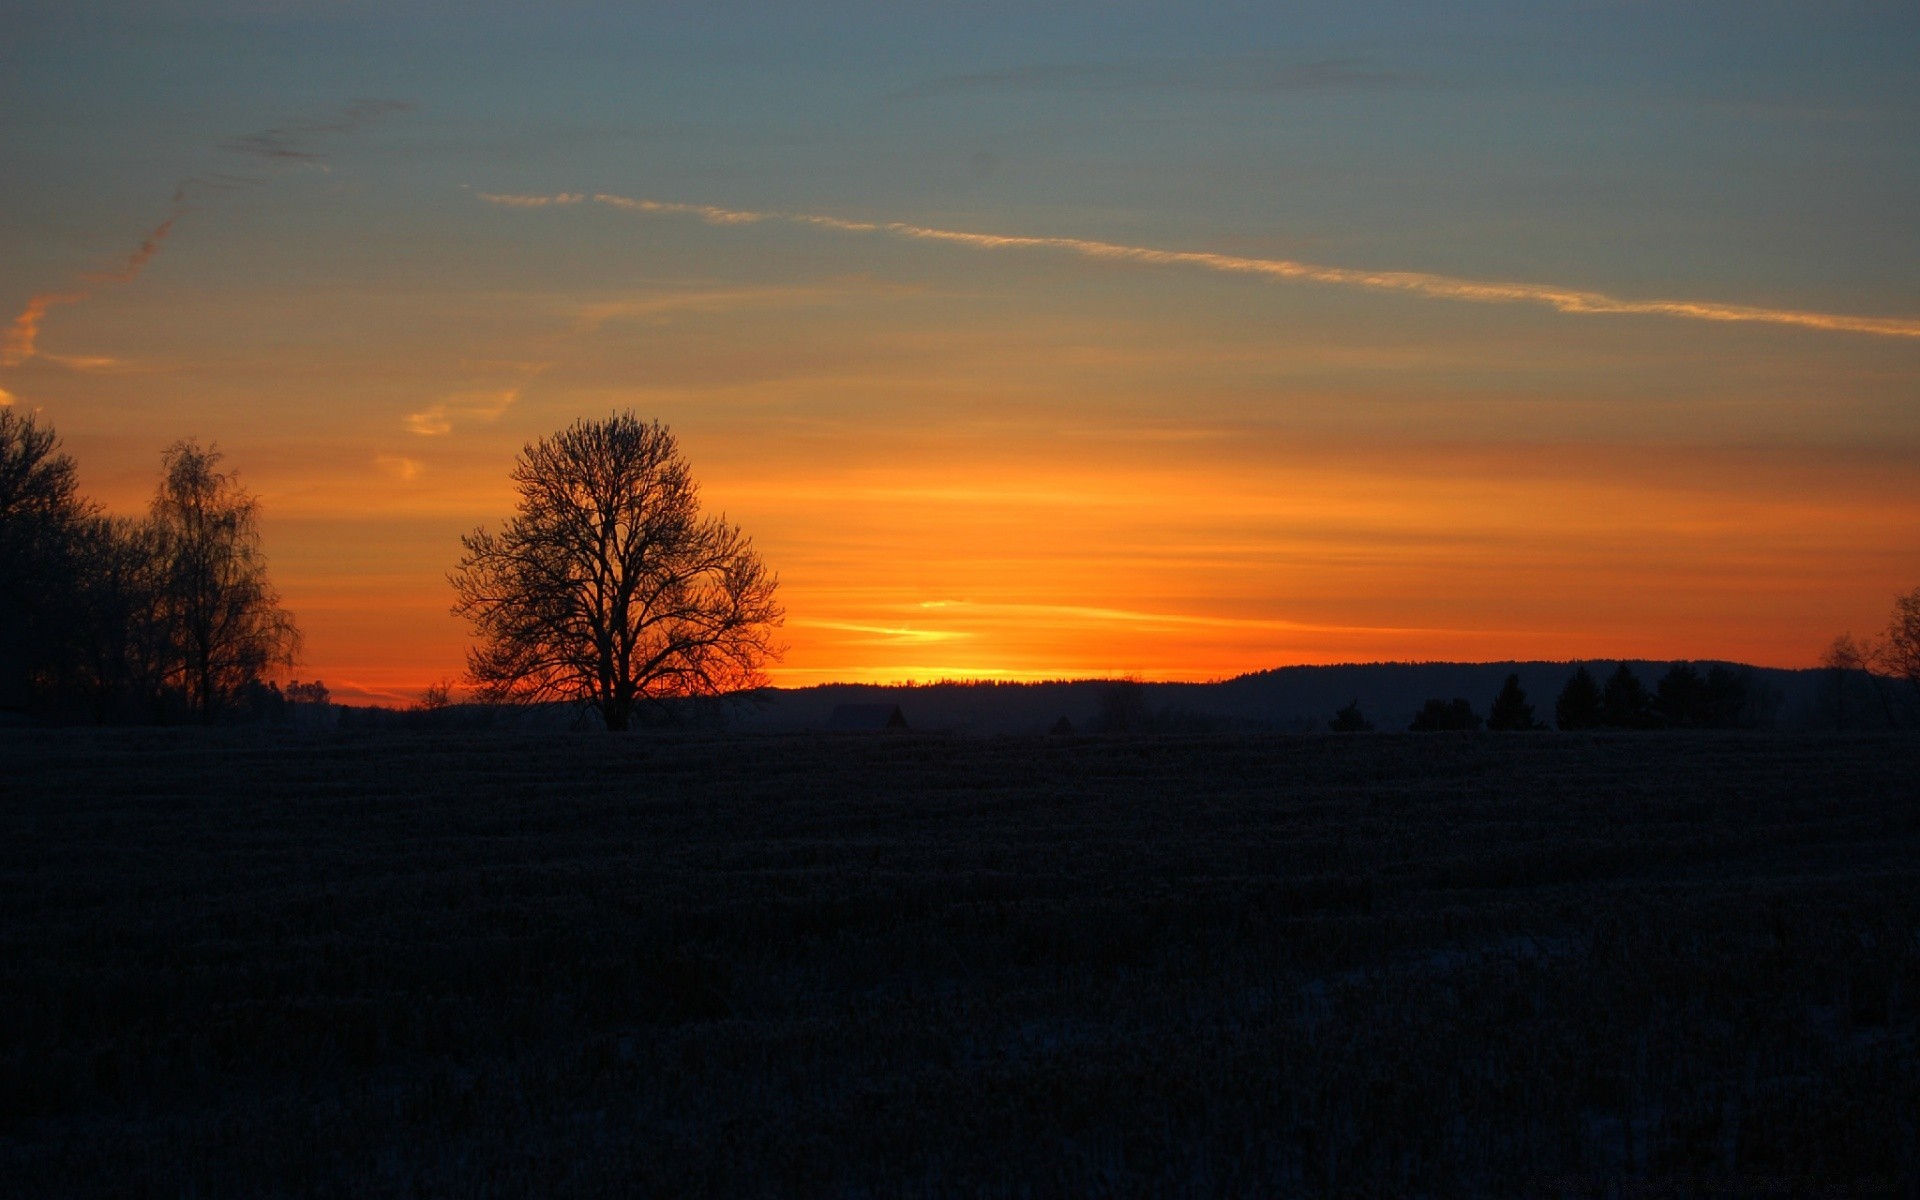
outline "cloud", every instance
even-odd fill
[[[13,406],[16,402],[16,397],[11,393],[0,387],[0,407],[8,407]]]
[[[228,140],[222,147],[266,163],[293,161],[324,167],[321,154],[306,147],[302,140],[316,135],[350,133],[383,116],[412,109],[409,102],[380,99],[354,99],[335,117],[318,121],[300,122]],[[160,251],[179,219],[192,208],[192,198],[197,191],[224,192],[265,183],[262,178],[213,173],[186,177],[177,182],[170,201],[172,212],[149,232],[118,265],[82,274],[84,282],[99,284],[125,284],[133,282]],[[57,305],[79,303],[89,298],[91,291],[43,292],[32,297],[13,323],[0,347],[0,366],[17,366],[37,356],[38,335],[47,310]]]
[[[1249,57],[1207,60],[1169,59],[1106,63],[1030,64],[1001,70],[936,78],[890,94],[888,99],[903,100],[999,91],[1172,91],[1271,94],[1340,88],[1378,89],[1416,82],[1414,76],[1373,66],[1363,59],[1330,59],[1307,62],[1292,62]]]
[[[631,198],[602,193],[592,196],[595,202],[622,210],[656,215],[689,215],[719,226],[778,221],[846,233],[872,234],[961,245],[984,250],[1060,250],[1096,260],[1191,268],[1469,303],[1542,305],[1563,313],[1637,315],[1725,323],[1755,323],[1899,338],[1920,338],[1920,318],[1877,317],[1677,299],[1636,300],[1554,284],[1476,280],[1421,272],[1364,270],[1289,260],[1170,250],[1067,237],[982,234],[895,222],[861,222],[814,214],[745,211]],[[503,197],[490,201],[524,207],[528,197]]]
[[[373,460],[376,467],[390,477],[403,482],[410,482],[419,477],[425,467],[420,461],[399,455],[377,454]]]
[[[88,292],[42,293],[31,297],[22,311],[9,328],[4,340],[0,342],[0,366],[18,366],[34,357],[37,351],[37,340],[46,312],[56,305],[76,303],[87,298]]]
[[[852,643],[862,645],[884,645],[955,641],[976,637],[975,633],[967,631],[914,629],[909,627],[883,626],[840,621],[797,619],[788,623],[792,626],[876,635],[869,639],[863,639]]]
[[[408,429],[413,433],[425,436],[437,436],[449,433],[453,427],[447,405],[441,404],[408,416],[406,420]]]
[[[918,607],[925,609],[957,609],[983,613],[1006,614],[1028,619],[1062,618],[1077,621],[1091,620],[1136,625],[1185,626],[1230,629],[1256,629],[1290,632],[1353,633],[1417,633],[1438,631],[1430,628],[1306,623],[1274,619],[1220,617],[1192,614],[1157,613],[1089,606],[979,602],[955,600],[922,601]]]
[[[871,280],[847,279],[822,286],[786,286],[747,288],[705,289],[581,303],[577,308],[576,332],[583,334],[595,333],[611,322],[626,320],[654,320],[684,313],[716,314],[761,308],[795,307],[828,303],[851,296],[883,291],[893,294],[919,291],[914,288],[876,285]]]
[[[555,205],[566,206],[580,203],[586,198],[582,193],[562,193],[550,196],[542,195],[522,195],[479,193],[479,198],[489,203],[505,207],[522,208],[539,208]]]
[[[82,276],[89,281],[96,282],[127,283],[134,280],[158,252],[171,232],[181,213],[175,212],[146,235],[136,250],[127,257],[118,268],[93,272]]]
[[[489,422],[496,420],[518,401],[522,390],[520,386],[496,391],[481,391],[462,393],[406,417],[406,426],[411,432],[424,436],[440,436],[451,432],[457,419],[471,419]]]
[[[121,375],[144,374],[167,370],[167,367],[132,361],[111,356],[91,355],[64,355],[40,352],[35,355],[39,360],[55,364],[75,372],[86,374]]]
[[[231,138],[222,144],[222,149],[268,163],[320,164],[325,155],[306,146],[306,140],[316,135],[351,133],[379,118],[410,110],[414,107],[410,102],[388,99],[363,98],[351,100],[339,114],[331,118],[317,121],[301,121]]]

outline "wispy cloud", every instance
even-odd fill
[[[77,303],[87,298],[87,292],[39,293],[30,298],[22,311],[11,324],[0,348],[0,366],[12,367],[20,365],[34,357],[37,352],[37,339],[47,311],[57,305]]]
[[[379,118],[411,110],[412,103],[391,99],[359,98],[350,101],[340,113],[328,119],[297,121],[229,139],[222,144],[222,149],[268,163],[320,163],[325,156],[310,146],[309,140],[317,135],[348,134]]]
[[[829,303],[857,295],[870,295],[881,289],[894,294],[917,291],[913,288],[877,284],[870,280],[850,279],[824,285],[741,288],[707,288],[586,302],[577,306],[577,333],[594,333],[612,322],[656,320],[686,313],[715,314],[765,308],[797,307]]]
[[[1364,59],[1343,58],[1301,62],[1258,57],[1215,59],[1161,59],[1098,63],[1057,63],[1029,64],[993,71],[947,76],[913,85],[890,94],[889,99],[902,100],[999,91],[1065,91],[1228,92],[1272,94],[1331,89],[1377,89],[1415,82],[1411,75],[1377,66]]]
[[[499,390],[464,392],[406,417],[406,426],[411,432],[424,436],[440,436],[451,432],[457,421],[474,420],[494,422],[518,401],[522,388],[517,386]]]
[[[1433,631],[1423,628],[1305,623],[1273,619],[1221,617],[1193,614],[1160,613],[1090,606],[976,602],[960,600],[921,601],[919,608],[956,610],[1016,616],[1026,619],[1056,619],[1107,622],[1141,626],[1168,626],[1325,633],[1416,633]]]
[[[975,637],[973,632],[950,630],[930,630],[826,620],[797,619],[788,623],[794,626],[874,635],[873,640],[863,644],[906,644],[953,641]]]
[[[543,195],[522,195],[478,193],[480,199],[496,205],[515,208],[541,208],[551,206],[566,206],[580,203],[586,199],[585,195],[580,193],[561,193],[549,196]]]
[[[94,355],[66,355],[41,352],[34,356],[43,361],[55,364],[69,370],[85,374],[116,375],[150,374],[169,370],[169,366],[147,362],[133,361],[112,356]]]
[[[324,120],[297,122],[228,140],[222,147],[264,164],[294,162],[323,166],[323,155],[309,146],[305,139],[318,135],[351,133],[377,118],[410,109],[412,104],[397,100],[354,99],[338,115]],[[160,251],[180,218],[193,208],[194,195],[201,192],[222,192],[264,184],[264,177],[213,173],[189,176],[177,181],[170,202],[172,212],[142,238],[136,248],[115,265],[83,273],[80,279],[89,284],[127,284],[133,282]],[[0,366],[17,367],[38,355],[38,336],[48,310],[55,306],[76,304],[91,298],[91,290],[44,291],[31,297],[0,343]]]
[[[128,283],[136,279],[161,248],[181,214],[177,212],[160,223],[144,237],[137,248],[116,267],[87,273],[82,277],[90,282],[109,283]]]
[[[0,387],[0,407],[10,407],[16,403],[16,397],[11,393]]]
[[[377,454],[374,458],[374,464],[383,474],[401,482],[411,482],[418,478],[424,469],[424,465],[418,460],[399,455],[387,454]]]
[[[1556,284],[1488,281],[1420,272],[1364,270],[1289,260],[1163,249],[1067,237],[1000,235],[936,228],[901,222],[862,222],[815,214],[748,211],[632,198],[598,192],[591,198],[599,204],[638,213],[693,216],[719,226],[780,222],[846,233],[871,234],[955,244],[986,250],[1041,250],[1062,251],[1097,260],[1200,269],[1470,303],[1541,305],[1569,315],[1637,315],[1725,323],[1755,323],[1898,338],[1920,338],[1920,318],[1879,317],[1740,305],[1689,299],[1638,300]],[[482,195],[491,203],[524,208],[536,196]]]

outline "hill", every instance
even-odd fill
[[[1404,730],[1427,699],[1464,697],[1483,717],[1507,676],[1516,673],[1539,719],[1551,722],[1555,698],[1579,662],[1391,663],[1282,667],[1209,683],[1141,683],[1133,703],[1148,716],[1147,726],[1173,731],[1225,730],[1291,732],[1324,730],[1334,711],[1354,701],[1380,730]],[[769,733],[824,729],[837,705],[896,703],[914,729],[985,734],[1043,733],[1064,716],[1081,732],[1102,728],[1103,705],[1113,705],[1116,681],[1095,679],[1033,683],[959,682],[914,685],[832,684],[790,689],[769,689],[766,704],[741,719],[745,728]],[[1723,664],[1743,673],[1748,682],[1753,724],[1762,727],[1811,728],[1824,724],[1823,689],[1830,685],[1827,672],[1700,662],[1700,670]],[[1650,691],[1672,664],[1662,661],[1626,660]],[[1620,660],[1590,660],[1584,664],[1601,681],[1615,670]]]

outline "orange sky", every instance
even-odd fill
[[[583,416],[629,407],[675,428],[710,506],[743,526],[781,577],[789,648],[778,682],[1108,675],[1204,680],[1294,662],[1626,656],[1808,665],[1835,632],[1873,630],[1920,566],[1920,495],[1913,455],[1872,437],[1904,416],[1889,399],[1912,379],[1913,348],[1846,336],[1446,308],[1405,298],[1348,298],[1331,317],[1289,289],[1049,261],[1012,261],[1011,279],[942,289],[898,278],[843,275],[782,285],[667,284],[629,293],[486,295],[460,302],[485,328],[450,354],[432,296],[418,321],[390,306],[301,293],[269,299],[301,329],[333,312],[327,344],[283,344],[249,313],[253,295],[195,297],[201,324],[154,331],[121,296],[74,312],[46,340],[64,352],[110,347],[123,367],[84,369],[39,360],[13,373],[79,458],[84,485],[118,511],[137,511],[150,489],[160,446],[181,433],[217,440],[262,501],[272,573],[307,637],[300,678],[322,677],[343,697],[400,701],[462,669],[466,631],[446,613],[460,532],[508,515],[508,469],[520,445]]]

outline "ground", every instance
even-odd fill
[[[687,738],[587,735],[170,731],[0,731],[0,1178],[23,1195],[571,1195],[1634,1194],[1640,1180],[1690,1193],[1908,1195],[1920,1169],[1920,740],[1908,737],[1614,734],[954,738],[932,735]]]

